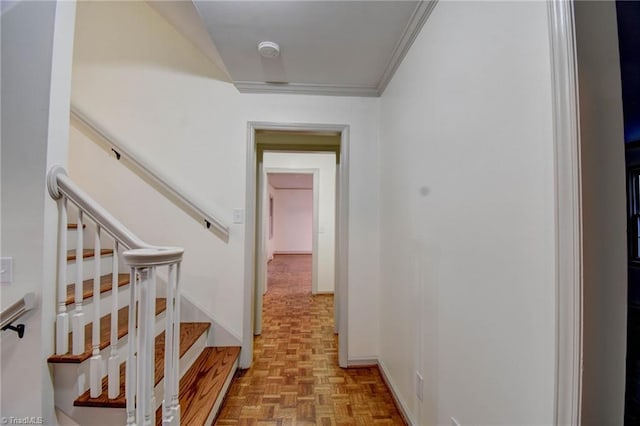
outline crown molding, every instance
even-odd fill
[[[397,45],[396,46],[378,84],[377,88],[378,96],[381,96],[390,81],[418,35],[437,3],[437,0],[424,0],[419,1],[410,18]]]
[[[255,81],[235,81],[233,85],[242,93],[302,94],[309,95],[343,96],[360,97],[380,97],[385,89],[436,5],[438,0],[421,0],[417,4],[398,42],[395,47],[380,79],[376,86],[361,86],[299,83],[274,83]]]
[[[329,96],[346,96],[369,97],[378,97],[379,93],[376,87],[339,85],[319,84],[293,83],[272,83],[252,81],[236,81],[233,85],[242,93],[263,93],[286,94],[326,95]]]

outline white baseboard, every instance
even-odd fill
[[[409,426],[413,426],[417,424],[414,419],[410,414],[405,401],[401,397],[397,391],[397,387],[393,381],[388,373],[388,370],[382,360],[378,359],[378,366],[382,377],[387,386],[390,390],[398,408],[400,409],[402,416]]]
[[[358,357],[356,358],[352,358],[348,359],[347,364],[347,368],[359,368],[364,367],[379,366],[378,358],[374,357]]]
[[[388,370],[383,362],[378,357],[359,357],[357,358],[350,358],[347,362],[347,368],[352,368],[377,366],[380,372],[382,378],[390,391],[396,406],[399,410],[402,417],[409,426],[413,426],[417,424],[409,412],[406,402],[402,399],[397,391],[397,388],[395,384],[388,374]]]
[[[312,255],[312,252],[310,251],[274,251],[274,255]]]
[[[56,413],[57,421],[59,426],[80,426],[77,422],[60,410],[56,408],[55,413]]]

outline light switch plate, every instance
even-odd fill
[[[2,257],[0,260],[0,283],[7,284],[13,282],[13,257]]]
[[[244,221],[244,210],[242,209],[234,209],[233,212],[233,223],[236,224],[242,224]]]
[[[417,398],[421,401],[423,401],[424,380],[423,376],[419,373],[421,372],[416,371],[416,394]]]

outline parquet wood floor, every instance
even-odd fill
[[[235,425],[317,425],[328,426],[405,425],[395,406],[392,397],[377,368],[340,369],[337,358],[338,341],[334,333],[333,295],[311,295],[311,255],[276,255],[268,269],[268,290],[264,297],[263,320],[263,334],[254,339],[254,360],[251,368],[238,373],[231,387],[215,424],[220,426]]]

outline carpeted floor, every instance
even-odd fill
[[[255,337],[253,366],[249,369],[237,374],[215,424],[222,425],[404,425],[390,394],[377,368],[340,369],[337,360],[337,337],[334,333],[333,295],[311,295],[311,255],[277,255],[268,265],[268,290],[264,297],[263,322],[263,335]]]

